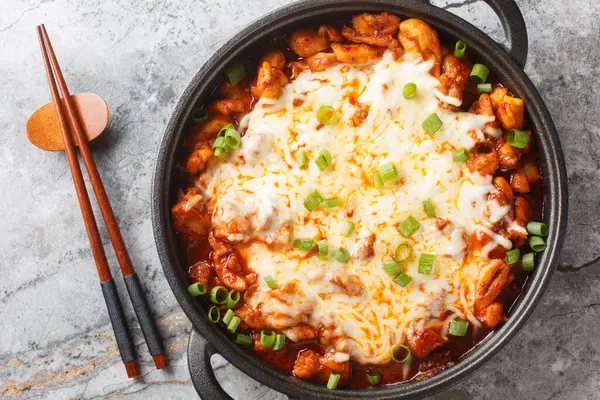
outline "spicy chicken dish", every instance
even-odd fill
[[[449,367],[507,318],[507,312],[535,265],[535,253],[544,250],[548,227],[540,222],[542,182],[531,131],[527,129],[524,101],[493,80],[490,70],[469,55],[468,43],[440,40],[435,30],[424,21],[383,13],[356,15],[344,25],[324,25],[299,29],[267,45],[260,57],[225,67],[224,80],[209,100],[193,112],[181,160],[181,190],[171,212],[190,280],[189,293],[202,299],[209,320],[218,325],[237,344],[300,379],[326,384],[329,389],[372,386],[427,378]]]

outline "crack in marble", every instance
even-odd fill
[[[466,1],[455,3],[448,4],[440,8],[447,10],[457,8],[459,8],[477,3],[478,2],[482,0],[466,0]]]
[[[599,256],[585,263],[578,266],[560,265],[557,268],[557,270],[563,272],[568,273],[572,273],[577,272],[588,267],[590,267],[596,265],[600,260],[600,256]]]
[[[551,315],[548,317],[551,319],[562,317],[574,314],[577,314],[588,309],[593,308],[600,306],[600,302],[596,303],[592,303],[584,306],[572,311],[570,311],[563,313]]]

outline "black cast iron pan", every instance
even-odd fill
[[[497,14],[506,33],[508,48],[504,48],[468,22],[423,0],[306,0],[279,9],[256,21],[237,34],[217,51],[203,66],[184,91],[169,121],[159,150],[153,184],[152,203],[153,226],[157,247],[166,277],[177,299],[197,332],[192,334],[188,348],[190,370],[195,387],[203,398],[212,400],[231,399],[219,385],[211,368],[210,358],[214,354],[219,353],[239,369],[258,381],[288,395],[292,399],[359,399],[397,399],[420,398],[448,388],[486,363],[514,338],[534,310],[550,280],[556,265],[565,234],[567,214],[567,182],[564,161],[557,133],[549,113],[538,93],[522,69],[526,62],[528,43],[524,20],[514,0],[484,0]],[[175,203],[177,186],[176,174],[177,156],[184,138],[184,129],[194,105],[207,98],[222,79],[223,67],[235,60],[247,57],[275,37],[291,31],[296,27],[347,19],[355,13],[388,11],[403,17],[417,17],[430,23],[440,34],[465,41],[471,54],[490,68],[501,83],[526,101],[526,109],[535,137],[536,148],[540,158],[544,184],[543,199],[544,203],[543,218],[550,228],[546,249],[538,260],[538,265],[526,285],[524,292],[509,312],[509,320],[450,368],[426,380],[364,389],[330,391],[325,386],[299,380],[267,364],[251,353],[237,346],[215,325],[209,322],[204,311],[187,293],[187,266],[182,265],[179,249],[172,223],[170,208]]]

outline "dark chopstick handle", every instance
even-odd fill
[[[112,279],[100,283],[110,318],[121,357],[124,363],[135,360],[136,356],[135,350],[132,344],[131,337],[127,325],[125,316],[121,304],[116,286],[114,280]]]
[[[158,368],[163,368],[167,364],[158,362],[156,358],[164,352],[161,339],[159,335],[151,313],[150,308],[144,295],[140,281],[136,272],[123,278],[125,282],[130,298],[147,345],[150,353],[155,359],[155,363]]]

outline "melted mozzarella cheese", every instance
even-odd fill
[[[302,323],[339,329],[346,349],[336,349],[341,359],[346,350],[354,360],[363,363],[383,363],[389,361],[392,346],[402,341],[414,329],[444,322],[446,313],[480,324],[473,315],[474,290],[478,267],[487,260],[480,252],[467,257],[470,235],[481,226],[497,242],[505,246],[507,240],[483,227],[490,222],[486,215],[488,194],[494,189],[492,178],[469,172],[464,163],[452,162],[452,150],[472,148],[478,140],[483,140],[483,130],[492,117],[450,111],[440,107],[438,81],[428,73],[433,62],[419,62],[408,58],[395,62],[388,52],[373,66],[356,67],[340,64],[317,74],[306,70],[286,86],[278,100],[261,99],[240,124],[243,135],[241,147],[224,162],[211,165],[205,175],[209,181],[204,194],[215,226],[235,219],[240,227],[228,240],[241,243],[239,248],[249,267],[260,276],[271,275],[283,290],[271,290],[260,278],[257,288],[244,299],[249,306],[261,310],[272,327],[279,329]],[[345,264],[296,251],[289,246],[276,249],[266,243],[290,224],[293,238],[327,239],[330,251],[344,246],[353,256]],[[413,280],[406,288],[396,285],[381,266],[384,261],[389,260],[398,244],[408,240],[414,251],[403,267]],[[371,176],[382,164],[393,162],[398,169],[399,181],[380,190],[372,185]],[[302,202],[316,189],[326,198],[341,197],[342,205],[336,208],[307,211]],[[397,224],[410,215],[421,221],[421,229],[408,239],[398,233]],[[333,107],[341,118],[335,125],[322,125],[317,119],[317,110],[324,105]],[[437,216],[448,220],[448,225],[441,230],[424,214],[422,202],[428,199],[434,203]],[[434,112],[442,119],[443,127],[430,137],[420,124]],[[424,253],[436,255],[433,271],[430,275],[418,274],[419,255]],[[314,162],[320,151],[328,148],[333,158],[333,164],[322,173]],[[364,260],[357,256],[369,235],[374,235],[373,256]],[[403,98],[402,89],[409,81],[417,84],[418,94],[412,99]],[[308,168],[302,171],[295,160],[299,150],[305,150],[309,160]],[[368,106],[368,116],[357,127],[353,121],[356,112]],[[347,238],[342,232],[347,219],[355,223],[354,233]],[[492,205],[492,219],[501,218],[505,210]],[[455,99],[443,97],[443,102],[461,104]]]

